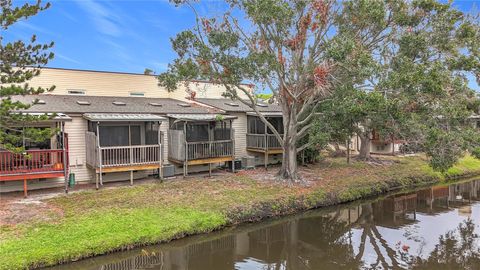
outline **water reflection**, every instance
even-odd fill
[[[313,211],[303,215],[244,227],[219,233],[176,241],[170,244],[156,246],[94,258],[55,268],[58,269],[100,269],[104,270],[133,269],[305,269],[480,269],[480,246],[478,241],[480,206],[480,181],[473,181],[454,185],[433,187],[410,193],[390,196],[377,201],[347,205],[327,210]]]

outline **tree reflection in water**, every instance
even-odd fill
[[[478,235],[475,231],[475,224],[470,218],[461,223],[457,229],[448,232],[441,236],[435,246],[435,248],[430,254],[426,260],[419,257],[412,257],[410,264],[415,269],[479,269],[480,265],[480,249],[478,245]]]
[[[303,215],[281,219],[264,223],[250,225],[237,229],[175,241],[169,244],[150,247],[138,250],[116,253],[58,267],[58,269],[100,269],[104,270],[143,269],[287,269],[416,269],[480,269],[480,251],[477,226],[480,213],[480,184],[476,181],[456,185],[430,188],[411,193],[391,196],[372,202],[360,203],[323,210],[312,211]]]

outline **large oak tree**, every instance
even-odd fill
[[[264,123],[273,131],[283,148],[283,161],[279,174],[279,178],[291,181],[298,181],[297,166],[297,153],[309,145],[299,145],[299,140],[307,135],[315,114],[315,107],[329,96],[332,71],[335,67],[325,53],[327,45],[331,39],[332,19],[335,7],[331,1],[325,0],[306,1],[266,0],[226,0],[230,8],[222,16],[213,18],[200,16],[194,3],[187,1],[174,1],[178,4],[190,6],[196,17],[196,24],[192,29],[181,32],[171,42],[179,57],[169,66],[169,70],[159,76],[160,84],[174,91],[180,82],[195,79],[206,79],[224,86],[226,90],[226,96],[244,102],[255,110]],[[270,123],[258,112],[257,99],[245,83],[253,84],[259,88],[269,89],[281,106],[284,125],[284,134],[280,135]],[[240,91],[249,99],[241,99]]]

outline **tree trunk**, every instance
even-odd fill
[[[291,143],[288,143],[284,145],[283,150],[283,155],[282,166],[278,174],[280,178],[285,179],[283,180],[295,181],[298,179],[297,168],[297,156],[296,145]]]
[[[296,116],[289,113],[283,113],[284,117],[284,136],[283,153],[282,166],[278,174],[281,179],[289,181],[294,182],[298,180],[297,167],[297,139],[298,141],[297,132],[297,125]]]
[[[358,159],[361,160],[367,160],[371,159],[371,150],[370,152],[371,146],[371,141],[369,132],[361,132],[359,135],[360,140],[361,142],[359,154]]]

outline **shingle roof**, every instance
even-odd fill
[[[221,117],[216,117],[220,115],[221,114],[167,114],[167,117],[173,118],[178,120],[187,121],[213,121],[226,120],[235,119],[238,117],[227,115],[221,115]]]
[[[254,110],[240,101],[233,101],[229,99],[216,99],[202,98],[198,98],[194,101],[205,104],[209,106],[214,107],[227,112],[253,112]],[[281,108],[280,105],[263,103],[262,102],[263,106],[256,106],[260,112],[281,112]]]
[[[208,109],[199,105],[193,104],[188,107],[182,106],[178,104],[190,104],[179,100],[164,98],[121,97],[93,96],[53,95],[31,95],[27,96],[16,96],[11,99],[20,101],[24,103],[30,103],[36,99],[44,100],[45,104],[35,104],[26,111],[32,112],[53,113],[61,112],[66,113],[132,113],[138,114],[145,113],[161,114],[174,113],[209,113]]]
[[[87,113],[82,116],[86,119],[94,121],[134,121],[162,121],[166,120],[166,118],[161,116],[150,114],[129,114],[121,113],[123,114],[113,113]]]

